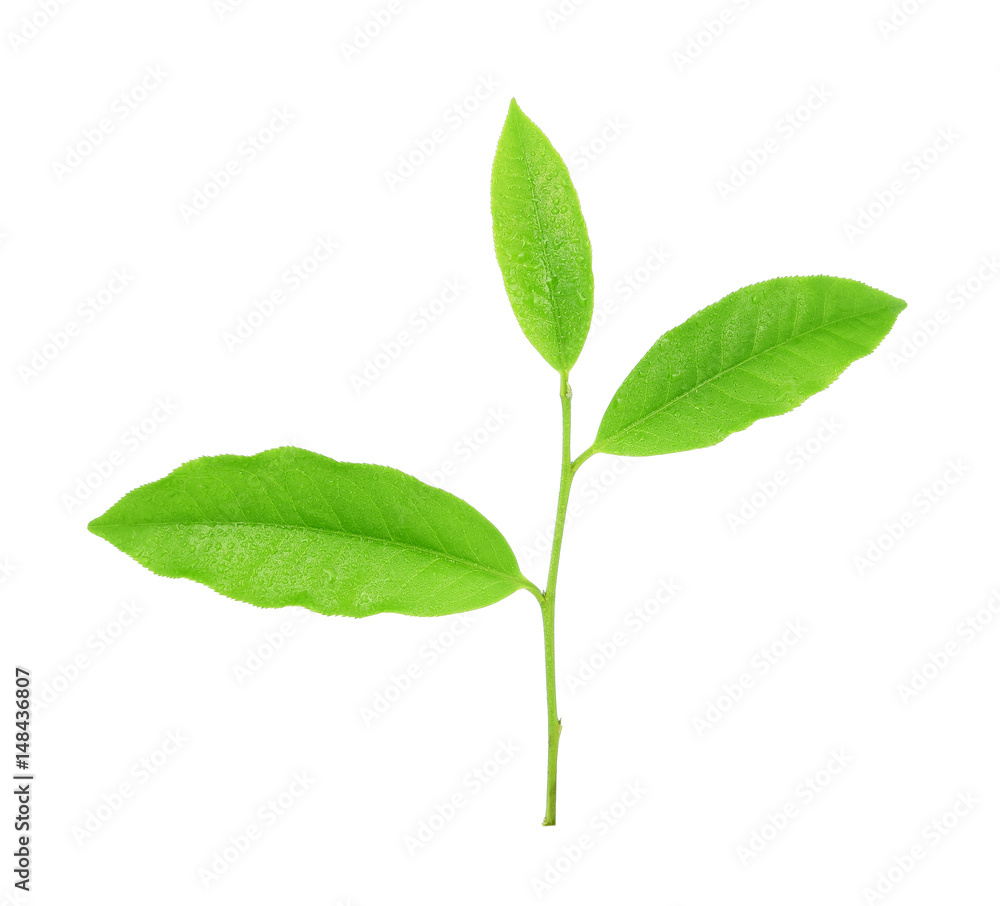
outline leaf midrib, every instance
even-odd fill
[[[752,360],[817,331],[824,329],[843,322],[853,320],[864,315],[857,313],[825,323],[790,337],[783,341],[754,354],[700,382],[683,393],[673,398],[665,404],[652,410],[645,415],[616,432],[603,441],[615,441],[625,433],[635,428],[654,416],[661,414],[683,398],[720,378],[729,372],[745,365]],[[887,305],[877,309],[871,309],[863,313],[865,315],[891,308]],[[595,443],[595,449],[600,449],[600,445]]]
[[[486,567],[474,561],[439,551],[389,539],[339,530],[305,525],[299,526],[286,523],[262,522],[243,521],[221,523],[202,522],[101,522],[100,527],[132,528],[153,527],[182,527],[235,528],[242,526],[250,526],[344,536],[368,541],[424,554],[430,554],[459,564],[463,564],[482,572],[503,578],[513,580],[518,584],[518,588],[530,588],[531,584],[523,575],[516,576]]]
[[[567,335],[563,321],[561,309],[551,288],[555,285],[554,272],[550,258],[550,249],[547,232],[543,227],[541,216],[541,209],[539,197],[529,162],[520,122],[514,122],[514,130],[525,165],[525,177],[532,203],[531,207],[540,243],[541,251],[540,256],[543,260],[546,279],[545,286],[549,288],[551,308],[560,342],[558,352],[559,366],[557,370],[569,372],[565,365],[565,356],[563,347],[567,340]]]

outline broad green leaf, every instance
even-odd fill
[[[590,327],[594,297],[591,248],[579,201],[565,164],[541,130],[524,115],[513,99],[494,158],[491,193],[495,251],[509,299],[523,332],[548,363],[566,375],[579,357]]]
[[[888,332],[906,303],[854,280],[824,276],[778,278],[746,287],[709,306],[661,337],[620,386],[601,422],[593,451],[620,455],[643,456],[688,450],[712,445],[761,418],[783,414],[832,383],[850,363],[872,352]]]
[[[162,479],[132,491],[89,525],[90,529],[159,575],[193,579],[233,598],[263,607],[302,606],[320,613],[359,617],[387,611],[419,616],[442,615],[484,607],[532,584],[522,576],[512,550],[498,530],[473,507],[456,497],[397,470],[382,466],[339,462],[295,447],[283,447],[248,457],[228,455],[201,458],[185,464]]]

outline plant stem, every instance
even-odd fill
[[[556,802],[558,746],[562,725],[557,715],[556,700],[554,650],[554,614],[552,605],[548,603],[542,605],[543,630],[544,634],[548,723],[548,742],[546,800],[546,809],[543,825],[554,825],[556,821]]]
[[[554,614],[556,583],[570,489],[575,470],[570,451],[571,419],[571,391],[566,374],[561,374],[560,395],[562,410],[562,450],[560,483],[549,569],[545,592],[540,600],[543,624],[548,722],[548,746],[546,812],[542,825],[554,825],[556,821],[556,799],[558,747],[562,726],[558,717],[556,699],[554,633]]]

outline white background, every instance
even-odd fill
[[[984,0],[909,1],[890,32],[891,2],[623,2],[550,3],[402,0],[384,30],[348,60],[343,47],[385,2],[181,3],[70,2],[47,23],[39,1],[11,0],[3,8],[0,290],[6,444],[0,544],[4,684],[17,663],[34,671],[34,904],[282,903],[369,906],[427,903],[833,904],[883,902],[866,893],[916,844],[924,856],[881,886],[893,904],[995,903],[1000,816],[996,695],[1000,682],[997,543],[996,279],[979,282],[981,262],[997,255],[997,6]],[[659,334],[737,287],[781,274],[828,273],[861,279],[909,302],[887,342],[814,400],[707,449],[666,458],[589,461],[573,491],[583,514],[566,533],[557,624],[562,739],[558,826],[542,828],[545,725],[540,617],[526,592],[475,614],[461,638],[450,635],[455,618],[350,620],[254,609],[192,583],[157,578],[85,530],[88,522],[128,491],[201,454],[252,453],[289,442],[344,460],[387,463],[425,478],[453,460],[445,487],[471,501],[508,536],[530,578],[543,582],[546,558],[531,547],[551,523],[558,471],[558,378],[520,334],[493,258],[488,196],[491,159],[511,95],[548,134],[572,168],[593,242],[598,303],[609,302],[573,373],[575,454],[587,447],[615,387]],[[340,246],[245,342],[229,350],[224,339],[327,236]],[[456,792],[467,804],[412,855],[404,842]],[[402,330],[412,342],[360,393],[350,381]],[[422,676],[369,726],[362,713],[414,663]],[[200,874],[253,823],[260,838],[215,881]],[[242,169],[204,211],[185,218],[184,208],[234,158]],[[385,177],[437,128],[446,139],[394,189]],[[625,619],[667,579],[681,591],[635,632]],[[575,693],[569,678],[620,630],[628,641]],[[950,643],[947,666],[904,704],[900,686]],[[130,285],[89,321],[78,310],[122,268]],[[268,125],[276,107],[292,120],[253,161],[238,148]],[[411,320],[450,280],[464,288],[426,330]],[[898,179],[904,191],[858,235],[844,229]],[[466,779],[508,742],[519,750],[479,792]],[[754,857],[739,854],[789,802],[797,813]],[[979,803],[937,844],[932,829],[962,793]],[[719,188],[768,139],[773,152],[734,194]],[[607,834],[600,815],[636,783],[645,792]],[[270,827],[269,808],[299,772],[309,787]],[[282,647],[243,682],[236,671],[277,632]],[[74,166],[71,152],[104,117],[114,128]],[[148,66],[165,74],[132,109],[115,100],[141,84]],[[725,689],[749,672],[754,684],[732,705]],[[585,833],[594,843],[575,863],[562,856]],[[821,772],[834,752],[850,763],[834,779]],[[787,621],[805,633],[780,656]],[[116,811],[105,804],[125,782],[133,793]],[[48,345],[72,322],[79,328],[62,350]],[[883,533],[909,512],[912,524],[895,540]],[[763,675],[758,652],[775,644],[775,664]],[[178,752],[159,755],[169,732],[185,739]],[[423,645],[455,643],[432,665]],[[655,272],[642,268],[654,249],[670,259]],[[5,796],[3,853],[14,844]],[[810,803],[800,783],[826,784]],[[881,535],[882,559],[862,564]],[[6,854],[2,889],[14,894]]]

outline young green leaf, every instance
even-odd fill
[[[248,457],[227,455],[200,458],[185,464],[162,479],[135,489],[90,524],[88,528],[159,575],[193,579],[233,598],[263,607],[302,606],[320,613],[360,617],[388,611],[418,616],[433,616],[475,609],[494,603],[523,587],[538,591],[521,573],[513,551],[498,530],[473,507],[456,497],[389,467],[339,462],[304,450],[286,446]]]
[[[496,255],[512,307],[525,335],[546,361],[563,374],[567,374],[579,356],[589,330],[593,310],[594,286],[590,243],[577,195],[565,164],[541,130],[524,115],[513,99],[494,158],[491,192],[493,224]]]
[[[854,280],[823,276],[778,278],[746,287],[705,308],[661,337],[640,361],[620,387],[605,414],[591,451],[638,457],[708,447],[762,418],[785,413],[833,382],[850,363],[874,351],[905,307],[905,302]]]

